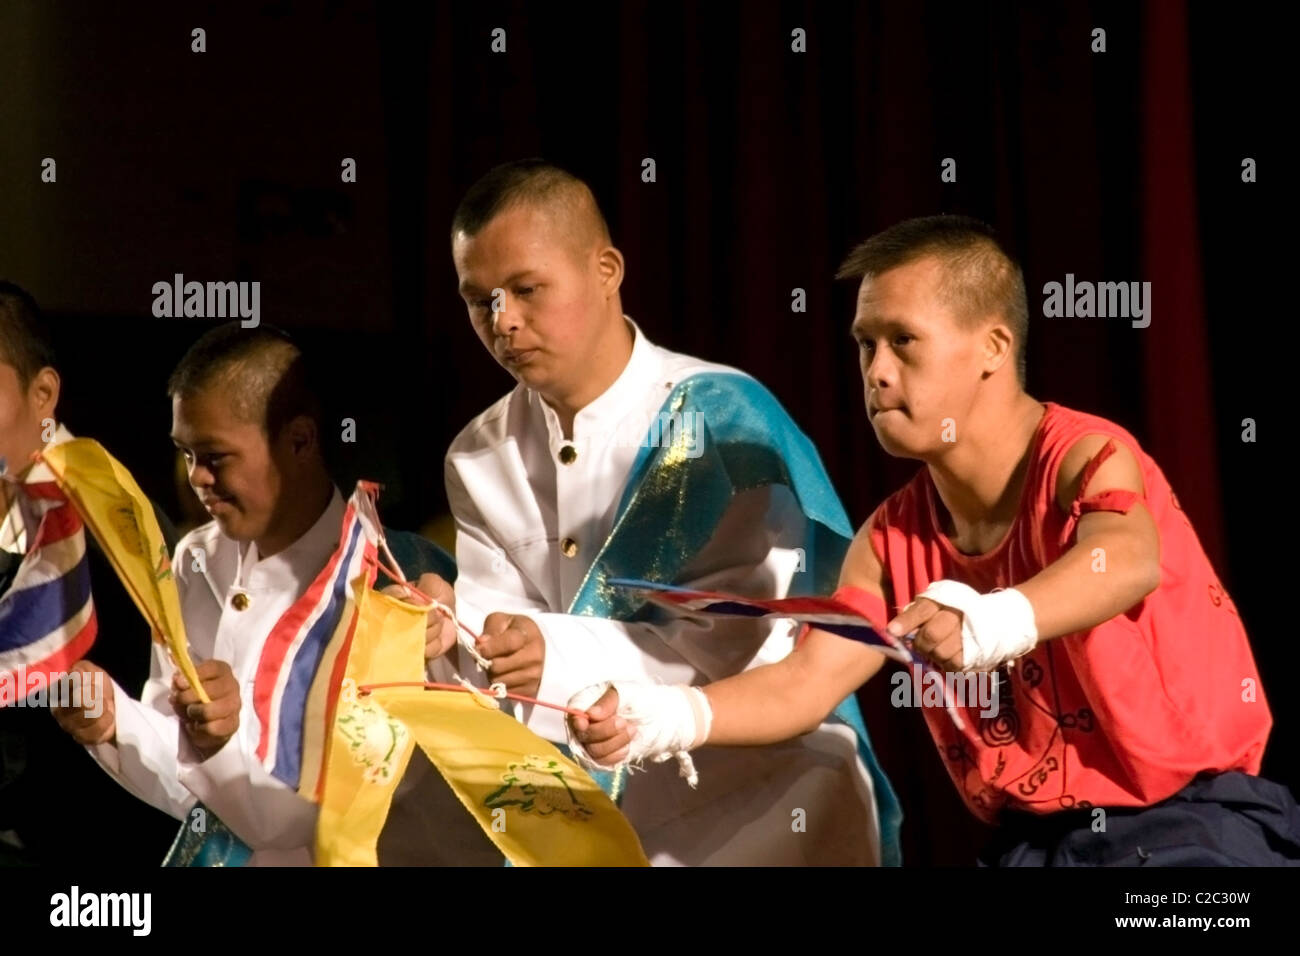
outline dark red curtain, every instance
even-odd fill
[[[1213,434],[1215,429],[1214,392],[1217,384],[1211,367],[1204,295],[1195,164],[1187,15],[1185,4],[1174,0],[1153,0],[1143,6],[1143,35],[1142,278],[1152,283],[1151,323],[1142,336],[1147,447],[1174,483],[1174,491],[1216,567],[1224,567],[1219,470]],[[1233,176],[1231,169],[1219,174]]]
[[[1290,274],[1264,265],[1282,217],[1284,175],[1263,137],[1279,120],[1265,37],[1287,35],[1262,12],[1163,1],[1038,4],[995,2],[501,2],[450,4],[286,3],[99,11],[64,2],[0,8],[0,57],[31,74],[0,92],[6,135],[0,157],[0,265],[65,320],[66,420],[116,449],[152,495],[174,507],[165,376],[202,325],[150,317],[151,283],[174,275],[263,281],[264,320],[289,326],[333,372],[330,398],[358,427],[339,476],[385,481],[385,515],[394,526],[418,527],[444,510],[441,456],[457,430],[511,385],[474,338],[456,293],[446,230],[459,195],[493,163],[539,153],[571,167],[594,186],[628,262],[624,306],[659,343],[742,368],[766,382],[815,441],[855,525],[917,469],[880,451],[865,420],[856,356],[848,338],[855,289],[830,278],[853,243],[901,218],[951,210],[989,220],[1024,262],[1031,312],[1028,386],[1034,395],[1106,416],[1131,430],[1164,468],[1248,624],[1277,722],[1266,770],[1296,787],[1297,707],[1284,692],[1292,654],[1277,603],[1256,538],[1279,525],[1275,470],[1259,454],[1282,443],[1287,407],[1264,394],[1286,350],[1268,337],[1291,321],[1275,290]],[[905,855],[912,863],[968,863],[984,833],[957,800],[918,713],[890,708],[884,678],[860,693],[877,748],[906,805]],[[1152,323],[1042,317],[1044,283],[1077,280],[1152,282]],[[59,157],[59,185],[37,188],[30,174],[47,154]],[[196,16],[208,30],[208,54],[189,52]],[[1260,158],[1260,183],[1241,183],[1243,157]],[[341,157],[358,159],[358,183],[339,183]],[[1259,420],[1260,444],[1240,440],[1245,417]],[[507,53],[489,48],[496,28],[506,30]],[[940,179],[943,160],[956,160],[956,182]],[[655,160],[656,182],[642,181],[643,160]],[[793,290],[804,290],[806,312],[791,311]],[[792,31],[803,30],[807,52],[792,51]],[[101,359],[129,353],[130,371]]]

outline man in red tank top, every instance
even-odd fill
[[[927,708],[926,720],[947,769],[971,811],[1000,829],[984,860],[1006,865],[1275,863],[1300,860],[1300,811],[1286,789],[1257,777],[1272,720],[1243,626],[1163,473],[1127,431],[1107,420],[1034,399],[1023,390],[1028,309],[1021,270],[982,223],[961,217],[941,216],[903,222],[859,245],[839,273],[862,281],[852,333],[858,344],[868,419],[884,450],[925,464],[914,479],[880,505],[856,536],[844,564],[837,596],[946,671],[995,674],[997,708],[962,707],[962,729],[942,707]],[[606,766],[700,746],[767,743],[808,731],[847,694],[880,671],[884,657],[866,645],[813,628],[788,658],[699,689],[614,683],[572,728],[585,756]]]

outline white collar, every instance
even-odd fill
[[[239,590],[268,590],[292,586],[297,582],[314,579],[338,546],[346,506],[339,490],[335,486],[329,503],[311,527],[290,545],[270,557],[259,557],[255,542],[241,543],[232,541],[236,548],[236,570],[232,586]]]
[[[607,389],[581,409],[574,415],[573,436],[575,441],[583,439],[590,432],[615,425],[625,417],[630,409],[639,407],[646,392],[658,378],[662,364],[657,347],[653,345],[631,318],[623,316],[633,334],[633,346],[627,363],[616,379]],[[565,441],[557,412],[537,393],[529,389],[530,398],[541,407],[553,443]]]

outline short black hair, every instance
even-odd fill
[[[308,416],[320,428],[321,420],[320,403],[304,354],[288,333],[267,324],[245,329],[238,320],[212,328],[191,346],[168,378],[167,392],[170,397],[187,397],[212,388],[224,388],[237,415],[245,421],[261,425],[268,437],[274,439],[287,423],[300,416]]]
[[[453,216],[451,234],[453,239],[459,233],[474,237],[504,209],[522,202],[546,202],[558,198],[591,193],[589,185],[571,172],[544,159],[533,157],[500,164],[487,172],[466,191]],[[592,195],[592,204],[599,229],[607,236],[608,226]]]
[[[837,271],[836,279],[871,277],[928,256],[936,256],[943,265],[945,277],[940,293],[963,320],[974,321],[991,314],[1001,315],[1016,338],[1016,370],[1022,386],[1025,381],[1025,356],[1029,313],[1022,269],[1016,259],[1005,249],[991,226],[977,219],[956,215],[938,215],[911,219],[893,225],[856,246]]]
[[[41,369],[56,366],[55,350],[44,318],[34,298],[23,288],[9,281],[0,280],[0,360],[14,367],[22,388],[26,389]]]

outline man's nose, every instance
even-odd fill
[[[522,325],[522,317],[516,304],[510,303],[499,311],[493,312],[492,328],[495,335],[502,336],[508,336],[518,330]]]
[[[871,389],[876,390],[889,385],[892,381],[893,365],[891,359],[887,358],[886,350],[880,349],[873,356],[865,372],[866,383]]]
[[[211,471],[205,466],[197,462],[188,465],[188,475],[190,486],[196,490],[212,486],[214,482],[214,478]]]

